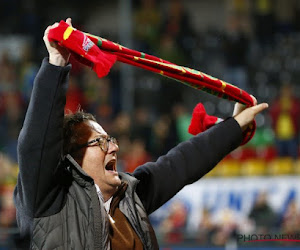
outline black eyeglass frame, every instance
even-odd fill
[[[109,142],[111,142],[116,145],[118,146],[118,144],[117,139],[111,136],[99,136],[99,137],[90,141],[89,141],[86,143],[79,145],[73,150],[71,151],[73,152],[88,146],[93,143],[97,142],[99,147],[100,147],[103,152],[107,153],[109,148]],[[106,140],[104,141],[106,142],[102,141],[102,143],[101,144],[101,140]]]

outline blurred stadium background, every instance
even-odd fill
[[[0,0],[0,249],[22,249],[15,220],[15,211],[12,195],[18,172],[16,149],[18,134],[21,128],[30,97],[33,81],[43,57],[47,56],[42,37],[46,26],[71,16],[74,27],[119,43],[125,46],[164,58],[175,63],[196,69],[229,82],[242,88],[257,97],[258,102],[268,102],[271,108],[256,117],[258,128],[252,141],[236,150],[220,162],[217,167],[200,181],[187,187],[151,216],[162,249],[184,249],[190,247],[197,249],[266,249],[271,247],[299,249],[300,242],[258,242],[248,243],[240,236],[267,235],[291,235],[300,239],[300,186],[298,181],[300,172],[299,147],[300,93],[299,77],[300,73],[300,27],[300,2],[295,0],[150,0],[72,1]],[[107,78],[98,79],[93,71],[75,63],[71,58],[73,66],[67,98],[66,111],[73,111],[79,107],[94,114],[107,132],[118,138],[120,145],[118,169],[130,172],[145,161],[154,160],[172,147],[190,136],[187,131],[193,107],[201,101],[209,114],[225,118],[231,115],[234,103],[214,97],[149,72],[120,64],[115,64]]]

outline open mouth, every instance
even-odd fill
[[[105,165],[105,169],[108,171],[116,171],[116,160],[112,160],[110,161]]]

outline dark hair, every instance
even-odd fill
[[[63,130],[63,155],[71,154],[76,161],[81,161],[85,150],[76,150],[77,146],[81,144],[86,143],[91,134],[91,128],[87,121],[96,121],[95,117],[91,114],[80,110],[75,113],[69,114],[64,115]]]

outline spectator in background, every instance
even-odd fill
[[[189,16],[184,7],[183,1],[179,0],[169,0],[166,10],[163,16],[163,19],[160,31],[161,36],[168,35],[162,40],[166,40],[167,36],[170,39],[174,40],[175,45],[173,46],[179,49],[177,53],[181,51],[182,54],[191,56],[191,51],[193,47],[193,39],[195,36],[194,31],[190,23]],[[181,61],[183,62],[178,62],[179,65],[186,61]]]
[[[138,44],[136,46],[138,50],[143,51],[149,53],[153,52],[154,45],[158,43],[159,35],[159,29],[161,21],[161,14],[157,4],[157,0],[140,0],[140,6],[135,10],[134,19],[134,35],[136,40]]]
[[[150,125],[152,122],[150,116],[150,110],[145,107],[137,107],[135,110],[133,120],[131,134],[132,134],[134,138],[143,138],[145,144],[145,148],[148,152],[150,150],[151,138],[151,125]]]
[[[132,126],[132,122],[131,118],[129,114],[125,112],[121,112],[123,113],[120,113],[115,117],[113,125],[111,131],[110,129],[111,133],[112,134],[116,137],[129,136]]]
[[[7,92],[16,91],[17,89],[17,80],[15,72],[16,72],[16,67],[8,53],[3,53],[0,59],[0,95],[4,96]]]
[[[87,110],[96,116],[104,127],[105,127],[107,130],[113,117],[112,95],[111,92],[112,91],[111,82],[108,77],[99,79],[97,77],[91,70],[85,69],[84,71],[85,73],[83,78],[85,94],[84,95],[84,100],[86,100],[87,105]]]
[[[163,33],[160,38],[160,42],[158,44],[157,55],[158,55],[165,60],[166,60],[179,65],[186,65],[186,56],[184,52],[180,47],[173,36],[170,33],[166,32],[168,33]]]
[[[224,246],[231,239],[236,239],[236,235],[238,227],[238,223],[236,219],[237,215],[234,210],[233,210],[229,208],[224,208],[217,212],[215,219],[216,221],[215,226],[216,228],[212,236],[212,241],[213,245],[220,246]]]
[[[297,1],[291,0],[278,0],[274,2],[274,12],[276,20],[276,31],[281,33],[284,34],[288,34],[294,31],[295,29],[294,21],[297,17],[294,15],[296,14],[295,10],[297,5]]]
[[[14,160],[17,161],[17,140],[22,124],[24,117],[24,111],[22,108],[24,105],[20,93],[16,91],[8,91],[2,96],[3,112],[0,116],[0,149],[7,154]]]
[[[158,158],[160,155],[165,154],[168,152],[169,148],[175,146],[177,143],[177,135],[175,126],[171,118],[167,115],[161,115],[155,122],[153,125],[152,129],[151,152],[154,159]]]
[[[69,84],[70,82],[66,97],[65,113],[72,113],[76,112],[79,108],[85,109],[86,107],[86,102],[85,97],[82,90],[79,85],[78,80],[78,79],[71,75],[70,77]]]
[[[198,242],[202,245],[211,245],[213,236],[217,230],[217,228],[215,224],[212,219],[212,215],[209,209],[204,208],[202,212],[201,221],[200,219],[199,225],[197,231],[197,235],[196,237]]]
[[[268,47],[272,44],[276,25],[275,26],[274,7],[274,1],[270,0],[257,0],[253,1],[253,16],[255,35],[258,41],[262,48],[266,48]]]
[[[183,242],[185,238],[185,231],[187,220],[188,213],[185,202],[178,200],[174,200],[171,204],[168,211],[168,215],[166,219],[162,222],[159,231],[163,234],[165,243],[174,244]]]
[[[279,91],[279,95],[270,106],[270,114],[272,122],[272,126],[274,131],[278,153],[279,157],[292,157],[296,160],[298,156],[299,144],[300,120],[300,102],[298,98],[293,94],[293,87],[290,83],[286,83],[281,86]]]
[[[285,234],[295,235],[300,233],[300,213],[296,200],[291,200],[285,213],[283,216],[283,220],[281,224],[281,231],[284,235]]]
[[[0,153],[0,191],[3,184],[4,186],[8,184],[14,184],[16,180],[18,171],[18,167],[17,163],[13,160],[7,155],[1,152]],[[1,206],[1,201],[0,203],[0,208]]]
[[[5,52],[2,55],[0,59],[0,150],[9,153],[10,157],[16,158],[16,142],[19,131],[23,117],[22,114],[22,99],[20,93],[18,92],[17,79],[17,68],[11,58],[9,54]]]
[[[294,23],[295,31],[298,32],[300,31],[300,21],[298,17],[300,16],[300,2],[298,1],[296,1],[294,8]]]
[[[276,219],[277,217],[275,213],[268,203],[267,198],[267,194],[266,192],[262,192],[260,193],[259,193],[254,204],[254,205],[249,214],[249,218],[255,223],[255,233],[267,234],[270,233],[273,228],[276,224]]]
[[[1,191],[1,204],[0,223],[0,227],[4,228],[8,228],[15,224],[15,219],[16,219],[15,215],[16,211],[13,200],[14,183],[12,183],[10,184],[2,185],[1,188],[0,193]]]
[[[189,66],[190,60],[187,58],[191,58],[192,52],[195,45],[195,35],[191,25],[190,25],[188,13],[187,13],[181,0],[169,0],[163,15],[163,20],[160,29],[160,40],[156,47],[157,55],[166,60],[179,65]],[[162,81],[160,93],[162,102],[159,107],[161,111],[168,113],[171,111],[171,107],[177,103],[183,101],[184,93],[188,90],[168,79],[164,78]],[[172,90],[170,93],[170,86],[172,86]]]
[[[32,46],[29,44],[27,44],[22,51],[21,57],[19,65],[19,83],[23,100],[27,107],[30,97],[34,79],[38,70],[38,68],[36,64],[33,59],[34,54]]]
[[[185,141],[192,137],[193,136],[189,133],[188,132],[188,128],[190,124],[192,116],[187,110],[183,103],[178,103],[174,105],[173,108],[172,112],[174,117],[177,135],[178,135],[178,141],[180,142]]]
[[[151,157],[149,153],[146,150],[145,143],[143,139],[141,138],[136,138],[131,142],[130,146],[130,150],[123,156],[124,170],[126,172],[132,173],[137,167],[149,161],[151,161]]]
[[[183,93],[188,90],[181,85],[176,83],[172,80],[168,78],[161,78],[161,85],[159,93],[160,98],[159,99],[158,105],[160,112],[165,113],[169,113],[174,105],[178,102],[183,101]],[[173,63],[180,65],[186,65],[186,58],[183,52],[180,48],[170,33],[166,33],[161,36],[158,48],[157,54],[162,58]],[[172,88],[172,91],[169,89]]]
[[[16,209],[14,205],[13,198],[14,184],[12,183],[10,184],[0,185],[0,230],[1,228],[0,237],[0,249],[12,249],[7,247],[9,246],[10,247],[15,245],[15,241],[14,236],[9,230],[11,228],[16,227]],[[19,249],[21,248],[16,248]]]
[[[244,90],[248,90],[247,60],[247,54],[249,47],[249,39],[243,25],[243,16],[237,13],[231,13],[227,19],[226,28],[223,41],[223,47],[225,63],[225,71],[224,80],[237,86]]]

